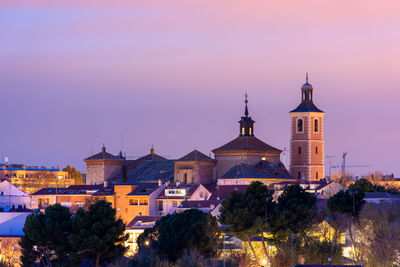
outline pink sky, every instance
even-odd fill
[[[310,72],[310,81],[314,87],[315,103],[326,112],[325,127],[326,155],[336,155],[332,163],[339,165],[342,152],[347,151],[349,164],[371,166],[363,169],[349,169],[356,174],[377,170],[400,176],[399,143],[400,120],[400,1],[386,1],[123,1],[6,1],[0,3],[0,86],[3,100],[0,109],[3,119],[0,146],[1,157],[9,156],[11,162],[50,166],[72,164],[83,170],[84,166],[82,159],[90,154],[92,146],[96,153],[104,142],[110,152],[117,153],[122,148],[131,157],[147,154],[153,143],[158,154],[176,159],[196,148],[207,154],[214,148],[239,135],[237,123],[243,111],[243,93],[248,90],[251,116],[256,120],[255,133],[257,137],[278,148],[289,147],[289,111],[297,106],[300,100],[300,90],[306,71]]]

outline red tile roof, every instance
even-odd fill
[[[238,137],[224,145],[220,147],[213,150],[213,153],[217,152],[228,151],[243,151],[247,150],[260,151],[266,151],[279,153],[282,152],[282,151],[267,144],[257,138],[253,136],[241,136],[243,137]]]

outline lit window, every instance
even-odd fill
[[[314,131],[317,132],[318,132],[318,121],[316,118],[314,121]]]
[[[252,128],[249,128],[249,134],[252,135]]]
[[[242,135],[245,135],[245,129],[246,128],[242,127]]]
[[[297,132],[303,132],[303,120],[302,119],[298,119],[297,122]]]

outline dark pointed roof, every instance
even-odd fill
[[[312,102],[302,102],[297,108],[291,111],[290,112],[290,113],[299,112],[314,112],[323,113],[325,112],[316,107],[316,105]]]
[[[281,153],[282,151],[265,143],[257,138],[253,136],[240,136],[242,137],[238,137],[224,145],[213,150],[213,153],[217,152],[226,151],[243,151],[247,150],[260,151],[265,151]]]
[[[115,156],[107,152],[105,146],[103,146],[102,149],[102,151],[83,160],[89,160],[123,160],[123,157],[121,156]]]
[[[215,160],[208,156],[204,154],[197,150],[194,150],[176,161],[215,161]]]
[[[290,175],[282,164],[277,165],[273,164],[268,161],[262,161],[255,165],[243,164],[238,164],[233,167],[223,175],[220,179],[235,179],[246,178],[267,179],[295,179]]]

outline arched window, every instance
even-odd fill
[[[318,126],[318,121],[316,118],[314,121],[314,132],[318,132],[319,131]]]
[[[298,119],[297,122],[297,132],[303,132],[303,120],[302,119]]]
[[[298,154],[301,154],[301,147],[298,147]]]
[[[250,126],[249,131],[249,135],[252,135],[252,128]]]
[[[316,147],[315,150],[316,154],[318,154],[318,147]]]

